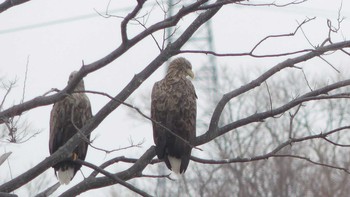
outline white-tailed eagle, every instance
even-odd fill
[[[51,111],[50,122],[50,131],[49,148],[50,154],[52,154],[67,142],[73,135],[77,133],[77,129],[81,129],[87,122],[92,116],[92,114],[90,102],[86,94],[82,92],[74,93],[69,95],[61,101],[55,103]],[[77,158],[84,160],[87,154],[88,142],[84,141],[76,147],[76,148],[73,152],[71,157],[58,163],[53,166],[55,173],[58,179],[61,184],[68,184],[77,172],[82,166],[72,161]],[[83,79],[82,79],[76,87],[74,91],[85,91]],[[69,77],[68,84],[77,72],[74,70]],[[88,141],[90,138],[90,134],[87,137]]]
[[[192,149],[191,145],[196,136],[196,100],[197,98],[193,84],[186,76],[194,77],[191,64],[187,59],[181,57],[173,60],[169,65],[166,76],[161,80],[155,83],[153,87],[151,99],[151,118],[156,122],[153,122],[153,135],[156,146],[156,153],[159,159],[163,160],[168,168],[177,174],[181,174],[185,172],[188,166]],[[177,135],[174,135],[166,129],[170,130]]]

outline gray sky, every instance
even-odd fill
[[[95,10],[104,13],[109,0],[78,0],[74,1],[62,0],[36,0],[10,9],[0,14],[0,77],[6,80],[12,80],[17,79],[17,86],[7,100],[7,107],[13,103],[17,104],[21,99],[27,60],[29,60],[25,97],[25,101],[41,95],[53,88],[62,89],[66,84],[70,72],[79,69],[83,61],[87,64],[95,61],[103,57],[117,47],[120,42],[120,18],[104,18],[98,15]],[[284,8],[268,7],[247,7],[230,5],[224,8],[213,18],[212,23],[216,51],[224,53],[231,52],[247,52],[260,40],[268,35],[290,33],[294,31],[298,24],[308,17],[318,17],[305,26],[304,30],[313,44],[320,44],[327,35],[326,19],[330,19],[335,24],[339,7],[341,1],[310,0],[305,3]],[[129,145],[130,137],[135,143],[144,140],[143,149],[133,149],[118,152],[108,155],[90,148],[86,160],[97,164],[119,155],[132,156],[138,156],[153,143],[151,125],[133,118],[128,114],[135,112],[125,107],[121,107],[116,110],[92,133],[92,137],[97,136],[94,145],[101,148],[113,149]],[[141,71],[158,53],[157,45],[149,38],[140,43],[120,58],[101,70],[86,77],[85,81],[86,89],[102,91],[111,95],[115,95],[129,82],[133,75]],[[52,106],[46,106],[26,112],[24,117],[30,124],[30,129],[43,131],[38,135],[24,144],[11,144],[0,142],[0,154],[9,151],[13,152],[9,160],[12,176],[17,176],[49,155],[48,147],[49,115]],[[266,42],[256,52],[261,54],[284,51],[291,51],[311,47],[300,31],[295,37],[286,39],[277,39]],[[225,65],[235,69],[242,67],[259,67],[262,71],[286,58],[259,59],[230,57],[228,58],[218,58],[219,65]],[[350,39],[350,1],[344,1],[341,15],[348,18],[342,23],[341,33],[333,37],[334,41],[341,41],[343,37]],[[154,82],[162,78],[163,69],[158,69],[135,93],[133,97],[142,94],[149,94]],[[137,1],[111,1],[110,10],[115,10],[114,14],[124,16]],[[307,66],[307,75],[320,75],[324,73],[336,73],[326,63],[316,60],[314,66]],[[327,60],[335,64],[344,73],[349,73],[349,60],[340,54]],[[95,113],[109,100],[100,96],[89,95]],[[183,54],[194,64],[194,70],[198,70],[202,63],[205,55],[197,55]],[[10,179],[9,164],[0,165],[0,184]],[[148,24],[158,21],[163,17],[160,9],[156,7],[151,13]],[[129,34],[134,35],[143,28],[137,25],[129,25]],[[195,15],[191,15],[179,23],[180,29],[185,27]],[[136,106],[144,106],[151,101],[143,101],[137,99],[132,103]],[[82,180],[82,174],[78,173],[70,185],[74,185]],[[52,177],[50,185],[57,181],[51,168],[47,173]],[[93,196],[97,191],[91,191],[80,196]],[[18,195],[26,196],[25,190],[19,190]],[[70,186],[65,186],[58,191],[64,191]],[[157,32],[156,38],[160,39],[162,34]],[[91,170],[83,169],[86,175]],[[152,6],[148,6],[146,10],[150,10]],[[154,2],[150,0],[149,5]]]

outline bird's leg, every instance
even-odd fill
[[[72,159],[73,161],[77,159],[78,159],[78,155],[77,154],[73,152],[72,155]]]

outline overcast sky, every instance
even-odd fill
[[[77,0],[73,1],[65,0],[35,0],[12,8],[0,14],[0,76],[4,82],[8,80],[17,80],[16,86],[7,100],[6,108],[21,101],[27,61],[28,69],[24,100],[28,100],[37,96],[42,95],[52,88],[62,89],[66,85],[69,73],[80,68],[83,62],[87,64],[95,61],[105,56],[120,44],[120,23],[121,19],[113,17],[107,19],[100,16],[95,12],[105,13],[109,0]],[[322,42],[327,34],[326,20],[330,19],[335,25],[341,1],[311,0],[305,3],[284,8],[268,7],[248,7],[231,5],[224,8],[212,19],[212,25],[213,37],[216,51],[224,53],[231,52],[247,52],[260,40],[268,35],[290,33],[306,18],[317,18],[305,26],[304,31],[314,45]],[[130,114],[138,115],[126,107],[120,107],[111,114],[91,135],[96,138],[94,145],[101,148],[113,149],[129,145],[129,139],[138,142],[144,140],[143,148],[118,152],[108,155],[90,148],[86,160],[97,164],[119,155],[138,156],[153,143],[151,125],[145,121],[136,120]],[[5,142],[0,142],[0,155],[9,151],[13,152],[7,163],[0,166],[0,184],[9,180],[11,176],[15,177],[39,162],[49,155],[48,146],[49,120],[51,105],[32,110],[24,114],[23,118],[30,124],[29,130],[42,132],[23,144],[9,144]],[[147,38],[120,58],[98,72],[88,75],[85,79],[86,89],[104,92],[115,96],[131,79],[133,75],[141,71],[159,52],[152,38]],[[294,38],[280,39],[266,42],[256,51],[260,54],[286,52],[311,47],[300,31]],[[283,58],[261,59],[229,57],[231,58],[217,58],[218,65],[224,65],[234,69],[241,67],[259,67],[262,71],[284,59]],[[344,38],[350,39],[350,1],[344,1],[341,15],[346,18],[341,27],[341,32],[334,37],[334,41],[340,41]],[[165,69],[161,68],[144,83],[135,93],[132,98],[142,95],[149,96],[151,88],[154,82],[162,78]],[[115,15],[124,16],[130,10],[136,1],[112,1],[109,8]],[[315,61],[315,65],[307,68],[307,75],[322,75],[322,73],[337,73],[323,61]],[[344,73],[349,73],[349,57],[339,55],[328,59]],[[183,54],[192,62],[195,72],[207,60],[205,55]],[[145,10],[152,10],[148,23],[159,21],[163,16],[159,8],[152,8],[154,4],[151,0]],[[93,108],[93,114],[98,110],[109,100],[100,96],[89,95]],[[140,107],[149,105],[150,100],[134,99],[133,104]],[[129,33],[133,35],[143,29],[139,26],[130,24]],[[191,15],[180,22],[180,29],[186,26],[195,15]],[[50,185],[56,182],[52,168],[46,172],[51,177]],[[70,186],[82,180],[82,175],[78,172]],[[80,196],[92,196],[94,192],[90,191]],[[25,190],[21,190],[19,196],[26,196]],[[68,186],[63,186],[60,191],[66,190]],[[0,100],[5,93],[1,90]],[[157,38],[161,38],[161,34],[156,34]],[[185,47],[191,50],[191,44]]]

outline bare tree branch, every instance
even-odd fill
[[[348,169],[341,167],[333,166],[335,165],[326,164],[314,161],[309,158],[301,156],[295,155],[282,155],[276,154],[278,155],[274,155],[271,157],[280,158],[286,158],[284,157],[290,158],[299,159],[307,161],[313,164],[318,165],[324,167],[330,168],[343,171],[347,173],[348,174],[350,174],[350,171]]]
[[[337,132],[350,129],[350,126],[345,126],[327,132],[300,138],[291,138],[288,140],[282,143],[275,148],[271,151],[265,154],[259,156],[255,156],[250,158],[241,158],[239,157],[231,159],[221,159],[217,160],[207,159],[202,159],[197,157],[191,156],[191,160],[201,163],[206,164],[219,164],[240,163],[255,161],[267,159],[271,157],[287,157],[301,159],[305,160],[314,164],[319,165],[325,167],[331,168],[344,171],[349,174],[350,174],[349,170],[345,168],[313,161],[310,159],[305,157],[294,155],[288,155],[276,154],[280,151],[287,146],[293,144],[291,143],[296,143],[318,138],[327,140],[326,137]]]
[[[4,104],[8,95],[9,95],[12,89],[16,82],[14,81],[11,82],[10,80],[9,85],[7,85],[3,83],[2,85],[5,90],[6,88],[6,92],[3,98],[2,99],[0,106],[0,110],[2,110],[4,106]]]
[[[251,53],[253,52],[237,53],[218,53],[213,51],[199,50],[182,50],[178,52],[180,53],[187,53],[212,55],[220,57],[231,57],[250,56],[256,58],[260,58],[275,57],[288,56],[302,53],[309,52],[313,51],[313,49],[305,49],[297,51],[283,53],[275,54],[268,54],[258,55]]]
[[[124,44],[110,54],[94,63],[82,67],[66,88],[54,95],[45,97],[39,97],[35,99],[13,107],[2,112],[0,112],[0,117],[13,116],[35,107],[55,102],[65,97],[67,93],[71,93],[80,80],[89,73],[105,66],[118,57],[139,41],[154,31],[176,24],[180,18],[194,10],[199,6],[201,1],[182,8],[170,21],[166,19],[165,24],[158,23],[128,41],[128,45]],[[20,187],[24,184],[33,179],[47,169],[65,158],[69,157],[74,148],[78,146],[82,139],[82,133],[86,135],[90,133],[114,110],[121,104],[113,100],[111,100],[103,107],[96,114],[81,130],[82,131],[75,134],[65,145],[60,148],[53,154],[23,174],[0,186],[0,191],[10,192]],[[179,49],[184,45],[199,27],[217,13],[220,7],[210,9],[200,14],[174,43],[169,44],[145,69],[135,76],[115,98],[116,100],[125,101],[141,84],[145,80],[170,57],[176,54]]]
[[[0,192],[0,196],[5,197],[18,197],[18,196],[14,194],[10,194],[2,192]]]
[[[151,26],[140,33],[133,38],[128,40],[109,54],[99,60],[88,65],[83,65],[72,81],[62,91],[50,96],[40,96],[26,102],[11,107],[5,110],[0,112],[0,124],[2,124],[4,119],[22,114],[25,111],[41,106],[49,105],[61,100],[72,92],[81,79],[90,73],[104,67],[119,57],[141,40],[159,30],[176,25],[181,18],[195,11],[202,4],[206,2],[205,0],[201,0],[180,9],[177,14],[166,19]],[[213,14],[209,17],[212,17],[221,7],[216,7],[205,12],[199,15],[196,20],[194,20],[192,24],[177,40],[178,41],[171,44],[165,49],[162,52],[157,58],[152,61],[150,65],[145,68],[142,74],[136,75],[126,88],[131,88],[128,86],[132,86],[130,94],[151,74],[158,68],[168,59],[172,56],[178,54],[177,52],[201,25],[209,19],[205,18],[208,13]],[[122,97],[128,96],[127,94]]]
[[[23,85],[22,96],[21,103],[23,103],[25,98],[26,85],[28,76],[29,62],[29,54],[27,57],[26,67],[24,75],[25,76],[24,79]]]
[[[115,163],[122,162],[129,163],[133,163],[133,164],[137,162],[139,160],[135,158],[129,158],[122,156],[119,157],[117,157],[112,159],[105,162],[99,166],[100,168],[104,169],[109,166]],[[152,160],[151,160],[149,164],[152,164],[158,163],[162,162],[158,159],[154,159]],[[95,177],[97,176],[99,172],[97,171],[95,171],[91,173],[89,177]]]
[[[144,142],[145,141],[140,141],[142,142],[138,142],[137,144],[132,143],[128,146],[118,148],[110,150],[108,150],[94,146],[94,145],[91,144],[93,143],[89,143],[90,146],[95,149],[101,151],[105,152],[106,154],[110,154],[110,153],[119,151],[128,149],[136,147],[140,148],[141,146]]]
[[[0,13],[1,13],[10,8],[14,6],[16,6],[27,2],[31,0],[5,0],[5,2],[1,3],[0,6]]]
[[[12,153],[13,152],[9,152],[2,154],[0,157],[0,167]]]
[[[62,194],[60,195],[63,197],[67,196],[65,197],[75,196],[80,194],[85,191],[102,187],[118,183],[116,180],[109,177],[99,177],[97,178],[90,176],[84,180],[71,188]],[[112,175],[115,177],[119,177],[118,178],[124,181],[126,181],[132,178],[141,176],[142,174],[143,169],[147,166],[155,155],[155,151],[154,146],[152,146],[138,159],[136,163],[126,170]]]
[[[290,140],[292,138],[293,128],[293,123],[294,119],[299,111],[302,105],[303,104],[299,104],[299,105],[293,114],[291,113],[289,113],[290,118],[289,131],[289,136]]]
[[[290,112],[289,129],[289,139],[284,141],[276,137],[277,144],[266,146],[272,151],[250,158],[240,158],[213,160],[208,160],[192,157],[192,160],[200,163],[213,164],[241,163],[267,159],[273,157],[281,158],[285,157],[298,159],[307,161],[313,164],[345,171],[349,173],[348,169],[329,164],[330,162],[321,160],[317,162],[303,156],[288,154],[283,154],[282,150],[293,143],[316,139],[324,139],[330,147],[350,147],[328,139],[327,136],[341,131],[350,129],[350,126],[342,127],[320,134],[297,138],[293,138],[292,132],[297,132],[298,128],[294,127],[294,120],[303,103],[310,101],[350,98],[350,93],[331,94],[330,92],[350,85],[350,80],[340,81],[315,90],[311,89],[304,72],[304,77],[309,87],[309,92],[282,104],[276,109],[272,102],[272,93],[266,80],[275,75],[280,71],[287,68],[299,68],[295,65],[319,56],[322,60],[326,53],[340,50],[347,54],[345,49],[350,47],[350,40],[336,43],[331,42],[331,33],[336,33],[342,20],[338,14],[338,27],[334,27],[331,22],[327,23],[329,30],[328,38],[318,47],[290,52],[276,54],[258,55],[254,54],[257,48],[269,38],[292,36],[307,22],[314,19],[309,19],[299,24],[293,33],[267,36],[261,40],[247,53],[218,53],[211,51],[180,50],[199,27],[215,15],[223,5],[237,3],[242,4],[240,0],[220,0],[213,2],[206,0],[199,0],[185,5],[171,16],[166,16],[166,9],[157,2],[165,14],[162,20],[148,27],[136,18],[147,0],[138,0],[136,6],[127,16],[123,17],[121,24],[121,33],[122,43],[113,51],[97,61],[87,65],[83,64],[76,77],[62,90],[53,89],[42,96],[23,102],[25,91],[23,91],[23,100],[18,104],[0,112],[0,122],[11,129],[11,125],[8,124],[10,119],[36,107],[53,104],[71,94],[79,81],[89,74],[106,66],[118,58],[142,40],[150,36],[156,43],[159,50],[159,55],[130,80],[123,90],[114,96],[95,91],[84,91],[106,96],[110,99],[83,128],[78,128],[79,132],[57,151],[26,172],[0,186],[0,192],[11,192],[27,183],[58,162],[70,156],[72,152],[85,137],[98,127],[103,120],[122,104],[135,110],[144,117],[153,121],[138,108],[124,101],[152,74],[172,56],[183,53],[201,53],[219,56],[248,56],[260,58],[295,55],[288,59],[276,65],[251,82],[225,94],[217,104],[214,112],[211,117],[209,128],[203,135],[197,137],[194,145],[201,145],[235,129],[251,123],[264,121],[269,118],[284,114],[294,107],[298,107],[294,114]],[[170,179],[170,175],[146,175],[142,173],[147,165],[162,162],[158,159],[152,159],[156,155],[153,145],[139,158],[116,157],[105,162],[99,166],[79,160],[77,162],[95,170],[88,177],[62,194],[62,196],[76,196],[86,191],[115,184],[119,184],[143,196],[151,196],[125,181],[138,177],[153,178],[166,178]],[[257,112],[244,118],[236,120],[232,116],[223,127],[219,126],[219,121],[228,102],[249,91],[261,85],[265,83],[270,101],[270,109],[262,112]],[[166,37],[164,33],[166,28],[176,26],[181,19],[190,14],[196,18],[181,35],[172,43],[165,46]],[[121,172],[116,173],[105,170],[108,166],[119,164],[118,162],[130,163],[131,167]],[[129,37],[127,28],[133,21],[138,22],[143,28],[135,37]],[[23,3],[30,0],[7,0],[0,5],[0,13],[18,3]],[[258,6],[272,5],[278,7],[301,3],[306,0],[294,0],[282,5],[276,3],[266,4],[261,4]],[[159,31],[163,31],[163,46],[159,44],[153,35]],[[52,193],[58,186],[56,184],[36,196],[42,196]],[[247,139],[247,144],[254,145],[254,139]],[[213,175],[217,167],[209,176],[208,180],[212,180]],[[235,169],[229,169],[237,174],[242,173]],[[255,130],[259,129],[260,125],[254,127]],[[112,151],[104,150],[107,154]],[[99,173],[103,177],[96,177]],[[241,180],[244,176],[237,176]],[[189,191],[186,184],[186,193]],[[325,60],[330,65],[335,68],[332,64]],[[53,95],[48,94],[55,91]],[[4,5],[8,6],[5,10]]]
[[[137,5],[132,12],[127,15],[124,19],[121,24],[121,31],[122,41],[125,45],[128,41],[127,30],[127,25],[130,20],[135,17],[140,10],[141,10],[143,5],[146,1],[147,0],[140,0]]]
[[[143,174],[139,177],[153,178],[166,178],[172,181],[173,181],[175,180],[170,177],[171,174],[163,175],[147,175]]]
[[[305,101],[306,97],[315,96],[327,93],[332,90],[336,88],[342,87],[348,85],[350,81],[348,80],[331,85],[333,86],[328,86],[323,89],[316,90],[305,95],[281,107],[274,110],[262,113],[255,114],[251,116],[227,125],[222,128],[218,128],[219,119],[224,108],[227,102],[236,97],[254,88],[259,86],[266,80],[276,73],[285,68],[294,67],[295,64],[306,61],[310,59],[321,55],[326,52],[331,51],[337,50],[341,48],[350,47],[350,41],[345,41],[335,44],[336,45],[331,44],[326,46],[317,48],[316,50],[300,56],[293,58],[288,59],[278,64],[267,71],[258,78],[243,86],[237,89],[227,93],[223,95],[222,99],[220,100],[215,109],[210,122],[209,130],[204,134],[198,137],[197,137],[195,145],[199,145],[207,142],[233,129],[246,124],[253,122],[260,121],[264,119],[281,113]]]
[[[138,194],[142,196],[150,196],[150,195],[143,191],[128,183],[123,180],[122,180],[117,176],[113,174],[112,174],[105,170],[94,165],[94,164],[78,159],[74,161],[77,163],[86,166],[93,169],[106,176],[112,179],[117,182],[117,183],[122,185]]]
[[[106,93],[95,91],[87,90],[83,90],[85,91],[79,91],[81,92],[90,93],[105,96],[112,100],[113,100],[120,103],[121,104],[135,110],[137,112],[143,117],[160,126],[166,130],[168,132],[174,136],[178,138],[184,142],[191,147],[196,149],[201,150],[200,148],[193,146],[190,142],[186,140],[182,137],[171,130],[153,119],[152,118],[148,116],[144,113],[137,107],[131,104],[121,101],[116,100],[113,96],[109,95]],[[97,147],[96,149],[98,149]]]
[[[237,4],[247,6],[267,6],[284,7],[288,7],[286,6],[301,4],[307,1],[308,0],[296,0],[286,3],[282,4],[278,4],[274,1],[273,3],[260,3],[262,4],[254,3],[242,3],[238,2]]]
[[[56,183],[42,192],[36,195],[35,197],[45,197],[49,196],[53,193],[59,188],[60,184],[58,181],[57,183]]]
[[[208,54],[220,57],[231,56],[233,57],[238,56],[249,56],[257,58],[259,58],[276,57],[293,55],[302,53],[311,52],[314,50],[312,49],[306,49],[290,52],[281,53],[277,54],[270,54],[258,55],[254,54],[254,51],[265,41],[270,38],[274,38],[287,37],[294,36],[302,26],[311,21],[315,19],[315,16],[314,18],[310,18],[305,20],[297,26],[294,32],[286,34],[271,35],[267,36],[259,41],[249,52],[241,53],[218,53],[213,51],[197,50],[182,50],[178,52],[181,53],[191,53]]]

